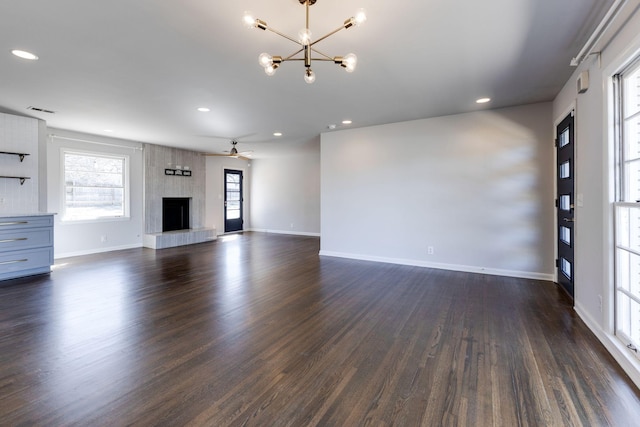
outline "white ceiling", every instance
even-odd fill
[[[315,47],[331,56],[355,52],[359,57],[358,69],[351,74],[329,61],[312,64],[318,80],[312,85],[304,83],[302,62],[285,62],[273,78],[266,76],[256,60],[261,51],[285,56],[297,50],[296,45],[272,33],[243,27],[241,17],[247,9],[272,27],[294,37],[304,25],[304,7],[296,0],[107,0],[1,0],[0,5],[0,111],[45,119],[50,127],[209,152],[229,150],[229,138],[252,134],[242,139],[238,150],[254,150],[255,158],[266,157],[291,144],[305,144],[332,125],[349,118],[358,127],[552,100],[573,72],[569,64],[614,0],[424,0],[417,2],[397,2],[378,0],[319,0],[311,9],[311,30],[316,38],[338,27],[360,7],[365,7],[369,19],[364,26],[341,31]],[[11,49],[29,50],[40,57],[34,63],[11,56]],[[475,105],[476,97],[489,96],[494,101],[484,106]],[[55,114],[36,113],[26,109],[30,106],[53,110]],[[212,109],[208,114],[196,111],[202,106]],[[283,137],[273,138],[274,131],[283,132]]]

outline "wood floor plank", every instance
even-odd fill
[[[136,249],[59,260],[52,274],[0,282],[0,425],[62,425],[317,426],[442,426],[635,425],[640,408],[640,393],[574,312],[564,294],[548,282],[320,257],[318,238],[246,233],[203,244],[162,250]]]

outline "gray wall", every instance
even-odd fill
[[[614,153],[611,78],[632,57],[640,55],[640,12],[636,11],[625,25],[607,45],[599,57],[595,55],[587,59],[575,72],[553,103],[553,118],[558,122],[571,108],[575,108],[576,142],[576,193],[582,196],[583,204],[575,207],[575,307],[578,314],[598,337],[635,382],[640,386],[640,362],[614,337],[614,296],[613,219],[611,203],[615,201],[614,188]],[[585,94],[577,94],[576,81],[579,73],[585,70],[589,72],[590,87]]]
[[[243,229],[248,231],[251,227],[251,213],[250,211],[252,194],[251,182],[252,170],[250,162],[244,160],[239,158],[207,156],[205,161],[206,163],[206,205],[205,222],[207,227],[212,227],[216,229],[217,234],[224,234],[224,169],[238,170],[242,171],[244,184],[243,189],[243,216],[244,220]]]
[[[554,153],[550,103],[537,104],[322,134],[321,147],[321,254],[379,261],[517,276],[550,279],[553,273]],[[427,252],[433,246],[433,255]]]
[[[143,168],[142,147],[140,143],[50,128],[49,133],[70,139],[49,137],[46,148],[47,170],[47,197],[48,211],[54,213],[61,212],[63,200],[63,184],[61,150],[68,149],[109,154],[121,154],[129,156],[130,204],[130,218],[95,221],[63,222],[59,215],[54,216],[54,254],[57,258],[138,247],[142,246],[143,208]]]
[[[307,235],[319,235],[320,231],[320,137],[301,145],[293,144],[278,157],[261,159],[252,162],[252,170],[251,181],[253,190],[252,194],[251,217],[253,230],[277,233]]]

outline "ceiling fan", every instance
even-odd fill
[[[252,160],[248,157],[254,152],[252,151],[248,151],[238,152],[237,148],[238,140],[240,138],[232,138],[230,141],[232,148],[228,151],[226,150],[223,152],[227,154],[210,153],[206,153],[203,155],[207,156],[228,157],[235,158],[239,158],[245,160]]]

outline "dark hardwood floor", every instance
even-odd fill
[[[552,283],[319,257],[319,239],[252,233],[245,233],[198,245],[163,250],[137,249],[59,260],[51,275],[0,282],[0,425],[87,426],[158,425],[354,426],[358,425],[451,426],[570,426],[639,425],[640,393],[571,309],[565,295]]]

